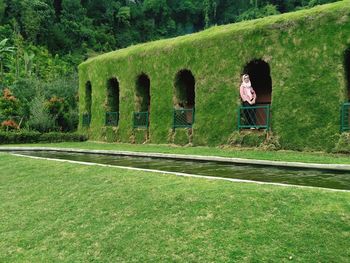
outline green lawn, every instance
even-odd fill
[[[51,261],[74,262],[192,262],[226,262],[230,261],[249,262],[347,262],[350,257],[350,192],[337,192],[318,189],[312,189],[226,182],[131,171],[114,168],[81,165],[41,160],[36,160],[0,153],[0,262],[46,262]],[[84,148],[95,144],[87,143]]]
[[[319,152],[307,152],[285,151],[264,151],[259,149],[247,148],[233,148],[195,147],[185,147],[166,145],[145,144],[145,145],[136,144],[112,143],[88,142],[70,142],[66,143],[44,144],[3,145],[1,146],[40,146],[51,147],[74,148],[84,149],[107,150],[136,151],[137,152],[152,152],[178,154],[188,154],[210,156],[216,156],[255,159],[268,160],[298,162],[334,164],[350,164],[350,158],[348,155],[340,154],[334,154]]]

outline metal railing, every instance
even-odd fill
[[[195,110],[194,108],[192,109],[174,109],[173,116],[173,129],[178,128],[191,128],[195,121]]]
[[[106,112],[105,125],[108,126],[118,126],[119,122],[119,112]]]
[[[82,119],[82,126],[85,127],[89,127],[91,122],[91,115],[89,114],[83,114]]]
[[[242,106],[239,108],[238,115],[238,128],[239,130],[244,129],[264,129],[269,130],[270,126],[271,113],[270,109],[270,105],[269,104],[267,105]]]
[[[344,103],[341,108],[341,132],[350,131],[350,103]]]
[[[149,112],[134,112],[133,123],[133,127],[136,128],[148,128],[149,126]]]

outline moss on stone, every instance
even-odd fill
[[[118,142],[119,140],[119,128],[117,127],[107,126],[109,127],[104,127],[103,130],[104,137],[106,142]]]
[[[133,134],[131,138],[131,143],[135,143],[140,144],[148,142],[149,138],[148,137],[148,130],[146,129],[134,129],[133,132]]]

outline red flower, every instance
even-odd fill
[[[6,87],[3,91],[3,98],[4,96],[5,100],[16,101],[16,98],[12,95],[11,91],[7,88]]]
[[[11,120],[6,120],[1,123],[1,127],[7,129],[7,130],[10,129],[18,129],[19,127],[19,126],[15,121]]]

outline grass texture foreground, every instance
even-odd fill
[[[325,190],[225,182],[130,171],[114,168],[82,165],[17,157],[7,154],[0,154],[0,262],[48,262],[52,261],[73,262],[95,261],[100,262],[226,262],[230,261],[249,262],[346,262],[350,257],[350,193],[329,191]]]

